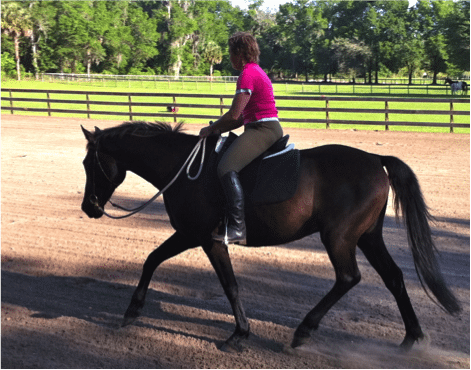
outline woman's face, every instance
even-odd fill
[[[232,66],[235,70],[239,70],[239,71],[243,70],[243,68],[245,64],[241,57],[241,56],[238,55],[230,51],[230,59]]]

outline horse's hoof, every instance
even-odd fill
[[[310,339],[310,335],[309,337],[301,337],[295,336],[292,341],[291,346],[293,349],[301,346],[308,343]]]
[[[295,355],[297,354],[296,349],[291,346],[284,344],[286,345],[283,345],[282,353],[289,355]]]
[[[231,353],[239,353],[243,351],[243,348],[241,344],[239,343],[226,342],[219,348],[222,352]]]
[[[136,321],[137,317],[124,317],[122,322],[121,327],[125,327],[132,324]]]
[[[250,332],[249,331],[242,333],[236,331],[219,349],[224,352],[233,353],[239,353],[243,351],[243,349],[242,342],[249,337]]]
[[[124,327],[133,324],[140,315],[140,310],[133,307],[129,307],[126,312],[124,316],[123,321],[121,327]]]
[[[422,347],[426,347],[430,344],[431,340],[429,335],[426,333],[422,333],[421,337],[416,338],[411,336],[406,335],[406,336],[400,346],[401,351],[405,352],[409,352],[412,348],[416,344]]]
[[[301,326],[296,329],[296,330],[294,334],[292,344],[291,342],[291,347],[294,348],[298,347],[305,344],[309,342],[310,338],[310,331]]]

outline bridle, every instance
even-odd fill
[[[108,201],[112,206],[130,213],[122,216],[114,216],[107,213],[99,204],[98,198],[96,195],[95,181],[96,163],[107,180],[107,181],[116,188],[120,185],[115,183],[106,172],[101,163],[99,156],[98,145],[96,146],[94,158],[94,165],[92,181],[92,193],[89,198],[89,201],[105,215],[110,218],[115,219],[121,219],[129,217],[143,210],[168,189],[177,179],[185,167],[187,167],[186,171],[188,179],[192,181],[198,179],[202,171],[204,161],[206,146],[206,138],[201,138],[195,146],[181,168],[170,182],[160,191],[150,199],[137,208],[129,209],[118,205],[109,200]],[[190,169],[200,149],[202,147],[202,155],[199,170],[195,176],[190,176]]]

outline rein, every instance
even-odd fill
[[[110,204],[116,208],[129,212],[128,214],[121,216],[114,216],[109,214],[99,205],[97,196],[93,193],[90,197],[90,200],[93,205],[98,208],[108,217],[114,219],[121,219],[129,217],[143,210],[168,189],[177,179],[186,166],[187,179],[194,181],[200,177],[203,166],[206,147],[206,137],[200,139],[193,149],[181,168],[172,180],[160,191],[150,199],[139,207],[132,209],[128,209],[118,205],[109,200]],[[202,148],[202,154],[199,169],[196,175],[192,177],[190,174],[190,169],[201,148]],[[98,150],[96,150],[95,155],[96,160],[101,170],[108,181],[115,186],[114,182],[109,178],[101,164],[98,155]],[[95,186],[94,182],[93,186]]]

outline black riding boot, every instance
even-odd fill
[[[237,172],[231,171],[226,174],[220,179],[225,197],[226,205],[226,216],[228,220],[226,227],[221,228],[224,232],[221,234],[213,235],[213,239],[219,241],[227,243],[225,244],[238,242],[242,244],[246,244],[246,230],[244,210],[244,196],[243,191]]]

